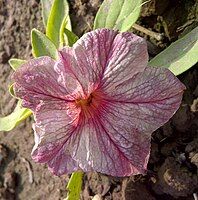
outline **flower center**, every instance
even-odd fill
[[[82,99],[77,99],[76,102],[77,106],[81,106],[82,107],[86,106],[90,106],[92,102],[93,96],[91,93],[88,98]]]
[[[81,110],[84,115],[86,118],[90,118],[96,115],[98,112],[102,102],[102,98],[101,93],[95,91],[91,93],[88,97],[84,98],[76,99],[75,104],[76,102],[77,107],[81,107]]]

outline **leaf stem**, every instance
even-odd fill
[[[143,27],[137,24],[135,24],[131,27],[141,32],[146,34],[147,35],[154,38],[159,41],[161,41],[163,38],[163,34],[157,33]]]
[[[69,180],[68,184],[66,188],[68,190],[68,194],[66,199],[64,200],[79,200],[80,198],[80,191],[81,193],[83,174],[85,174],[81,171],[75,171],[77,172],[73,172]]]

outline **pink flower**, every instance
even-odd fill
[[[147,46],[145,40],[131,33],[119,33],[113,30],[99,29],[84,35],[72,48],[66,47],[59,52],[59,60],[56,61],[46,56],[31,60],[25,64],[14,73],[15,87],[14,85],[16,95],[23,100],[23,106],[29,108],[33,111],[36,123],[33,125],[35,136],[35,145],[32,152],[32,157],[36,162],[43,163],[47,163],[48,167],[54,174],[59,175],[72,172],[81,169],[84,171],[95,171],[115,176],[126,176],[144,173],[147,167],[150,151],[150,147],[151,133],[168,121],[178,108],[181,102],[184,86],[170,71],[164,68],[157,68],[147,67],[148,59]]]

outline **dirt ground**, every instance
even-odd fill
[[[98,200],[102,199],[107,200],[172,200],[176,199],[183,200],[197,200],[198,196],[198,84],[198,70],[196,65],[178,78],[187,86],[180,108],[170,121],[153,133],[152,138],[151,156],[149,161],[147,174],[130,177],[122,178],[111,177],[96,173],[89,173],[84,176],[84,181],[81,199],[88,200],[94,198]],[[69,176],[66,175],[59,177],[54,176],[48,171],[46,166],[34,163],[31,159],[30,154],[34,143],[33,132],[31,128],[32,118],[28,118],[10,133],[0,132],[0,200],[59,200],[66,196],[66,192],[65,187],[68,181]],[[41,17],[41,9],[39,0],[0,0],[0,116],[8,114],[12,111],[16,103],[14,99],[9,95],[8,88],[12,71],[8,64],[9,57],[18,57],[22,59],[31,59],[30,31],[33,27],[43,31],[44,29]],[[146,38],[148,42],[149,51],[151,58],[176,39],[190,30],[198,24],[198,1],[192,0],[152,0],[144,6],[138,23],[148,29],[162,34],[162,40],[158,41],[138,31],[132,30],[136,33]],[[88,31],[90,31],[93,24],[94,17],[102,0],[70,0],[70,9],[73,31],[79,36]]]

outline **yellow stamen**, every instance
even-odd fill
[[[81,107],[86,106],[90,106],[90,105],[92,102],[93,95],[91,93],[88,98],[84,99],[78,99],[77,98],[76,103],[78,106],[83,106]]]

